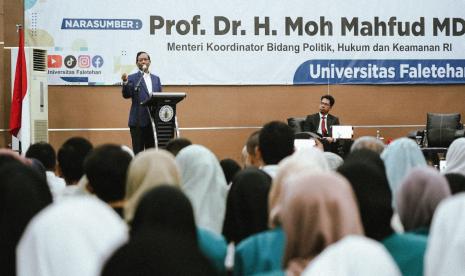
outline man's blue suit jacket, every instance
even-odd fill
[[[145,82],[142,78],[138,95],[138,98],[135,92],[135,87],[142,76],[142,72],[138,72],[128,76],[128,83],[125,85],[123,84],[122,94],[124,98],[131,98],[132,102],[129,115],[128,126],[133,127],[137,126],[137,108],[139,111],[139,126],[143,127],[147,126],[151,124],[150,117],[149,113],[146,107],[140,105],[140,103],[146,100],[150,97],[150,95]],[[155,75],[150,74],[152,82],[152,92],[161,92],[162,89],[159,77]]]

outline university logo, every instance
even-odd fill
[[[159,111],[159,116],[160,120],[164,122],[168,122],[172,119],[174,115],[174,111],[172,107],[168,105],[165,105],[161,107]]]

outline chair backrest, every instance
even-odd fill
[[[294,131],[294,133],[304,132],[304,123],[306,118],[304,117],[291,117],[287,119],[288,126],[289,125]]]
[[[461,116],[460,113],[441,114],[439,113],[427,113],[427,122],[426,126],[428,143],[429,147],[448,147],[457,136],[457,130],[461,128],[461,124],[460,120]]]

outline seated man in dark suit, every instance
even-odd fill
[[[321,140],[323,144],[325,151],[329,151],[340,154],[338,151],[338,145],[335,138],[332,138],[332,126],[340,124],[338,117],[334,116],[329,113],[335,103],[335,99],[330,95],[322,95],[320,101],[319,112],[314,114],[308,115],[304,123],[304,131],[308,131],[312,132],[317,133],[322,136]]]

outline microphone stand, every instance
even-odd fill
[[[134,96],[134,100],[136,103],[136,111],[137,115],[136,120],[136,129],[137,143],[139,146],[140,147],[139,152],[142,151],[142,150],[144,146],[143,144],[141,145],[142,140],[141,138],[140,119],[140,109],[139,111],[140,106],[140,102],[139,97],[141,81],[142,81],[144,76],[144,72],[142,72],[142,74],[134,88],[134,92],[135,92]]]
[[[142,74],[137,83],[135,87],[135,91],[139,91],[141,83],[142,79],[143,81],[144,73],[146,72],[142,72]]]

